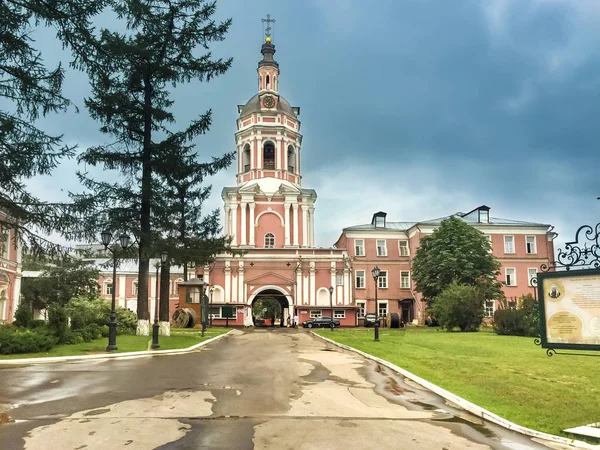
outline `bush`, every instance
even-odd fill
[[[467,285],[460,285],[453,281],[441,294],[436,297],[431,310],[435,318],[443,329],[450,331],[457,327],[462,331],[478,331],[484,316],[484,299],[480,292],[476,287]]]
[[[11,354],[26,353],[45,352],[49,350],[56,344],[56,340],[51,331],[46,329],[24,330],[9,326],[2,325],[0,328],[0,354]]]
[[[42,319],[35,319],[37,320],[32,320],[30,323],[29,328],[33,329],[40,328],[44,328],[46,325],[46,321]]]
[[[501,309],[495,312],[494,317],[494,330],[497,334],[502,335],[529,336],[539,336],[540,327],[539,326],[539,303],[530,295],[522,296],[518,303],[519,309]]]
[[[33,315],[31,309],[26,304],[20,303],[15,312],[15,316],[13,323],[16,326],[25,328],[29,327],[33,319]]]
[[[69,330],[68,323],[68,317],[65,307],[54,305],[49,307],[48,314],[48,328],[54,335],[58,339],[58,343],[62,344],[66,343],[67,338],[67,334]]]
[[[111,304],[103,299],[99,298],[92,299],[83,297],[78,297],[70,300],[66,305],[66,309],[71,319],[71,328],[76,331],[85,329],[92,324],[100,327],[99,336],[105,332],[101,329],[108,324],[110,317]],[[116,308],[117,318],[117,334],[134,334],[137,326],[137,318],[136,314],[121,307]],[[108,329],[105,334],[108,335]]]

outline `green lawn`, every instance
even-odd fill
[[[391,362],[445,389],[522,426],[554,434],[560,434],[563,429],[600,421],[600,358],[562,355],[547,357],[545,351],[533,343],[533,338],[497,335],[490,330],[485,330],[475,333],[450,333],[429,328],[410,328],[406,330],[381,329],[380,342],[373,342],[373,329],[362,329],[327,331],[318,331],[319,334]]]
[[[102,353],[106,353],[106,347],[108,343],[107,338],[103,338],[86,343],[70,345],[59,345],[44,353],[36,353],[5,355],[0,355],[0,359],[12,359],[67,356],[95,354]],[[202,338],[200,329],[171,329],[171,336],[168,337],[160,336],[159,341],[160,348],[157,350],[177,349],[181,349],[189,347],[208,339],[212,338],[230,331],[230,329],[218,327],[206,329],[205,337]],[[151,337],[143,336],[119,335],[117,339],[118,350],[113,353],[131,352],[149,350],[152,339]]]

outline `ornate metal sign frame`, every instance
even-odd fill
[[[545,348],[548,356],[559,354],[555,349],[581,350],[588,351],[600,351],[600,345],[590,344],[565,344],[548,342],[546,332],[546,322],[543,287],[543,280],[550,278],[561,278],[582,275],[600,275],[600,222],[594,226],[586,225],[581,226],[575,233],[575,240],[565,243],[564,249],[558,249],[557,258],[549,264],[542,264],[536,278],[532,278],[531,282],[533,286],[537,288],[540,313],[540,326],[541,337],[534,340],[535,344]],[[582,356],[600,356],[599,354],[561,353]],[[577,270],[571,271],[572,267]]]

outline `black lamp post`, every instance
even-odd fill
[[[376,321],[374,325],[374,341],[379,341],[379,321],[378,306],[377,302],[378,298],[378,279],[380,275],[380,269],[376,266],[371,272],[375,282],[375,307]]]
[[[155,266],[156,267],[155,302],[155,315],[152,334],[152,341],[151,348],[156,349],[160,347],[159,342],[159,269],[161,269],[163,264],[167,261],[168,257],[168,253],[164,250],[161,254],[161,258],[160,262],[157,262]]]
[[[118,255],[126,250],[131,244],[130,238],[127,234],[123,233],[118,237],[118,246],[116,240],[111,248],[110,244],[113,240],[113,235],[111,231],[106,230],[101,233],[101,241],[106,250],[110,251],[113,257],[113,271],[112,294],[110,320],[108,325],[109,327],[109,333],[107,351],[117,350],[116,339],[117,324],[116,319],[116,273],[117,259]]]
[[[329,290],[328,288],[330,295],[330,301],[331,317],[331,321],[330,325],[331,331],[334,331],[335,325],[333,321],[334,317],[334,313],[333,306],[332,297],[334,289],[333,286],[330,286]]]
[[[210,286],[209,293],[210,291],[210,302],[209,321],[209,327],[213,328],[212,327],[213,316],[212,312],[213,298],[214,286]]]

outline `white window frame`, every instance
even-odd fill
[[[313,319],[319,318],[323,316],[322,311],[323,310],[310,310],[310,318]]]
[[[513,286],[511,287],[517,286],[517,282],[516,269],[515,267],[506,267],[505,270],[505,282],[506,286]],[[513,271],[513,280],[511,280],[511,284],[508,283],[508,271],[511,270]]]
[[[477,212],[479,212],[479,216],[478,218],[479,223],[489,223],[489,210],[481,210],[481,209]]]
[[[526,254],[530,254],[532,255],[537,254],[537,243],[536,236],[532,235],[527,235],[526,237],[525,235],[525,240]],[[533,247],[533,251],[530,252],[529,244],[528,239],[531,238],[533,239],[533,244],[532,242]]]
[[[109,278],[103,281],[103,291],[104,295],[112,295],[112,289],[114,289],[114,284],[113,280]],[[111,290],[109,293],[109,285]]]
[[[504,238],[504,254],[515,254],[515,240],[513,235],[505,235]],[[512,247],[512,251],[507,251],[507,244],[510,242],[507,242],[507,238],[508,238],[512,239],[510,243]]]
[[[364,317],[366,313],[366,306],[367,302],[364,300],[357,300],[356,303],[358,307],[357,314],[357,318],[364,318]],[[362,313],[361,315],[361,311],[362,309]]]
[[[332,318],[341,319],[345,319],[346,315],[345,314],[345,310],[335,310],[334,308],[333,315],[334,317]]]
[[[400,240],[398,241],[399,255],[400,257],[409,256],[410,256],[410,252],[408,242],[408,240]],[[406,245],[402,245],[403,242]],[[403,250],[405,250],[404,254],[403,251]]]
[[[532,270],[536,272],[535,273],[534,276],[537,277],[537,268],[535,267],[531,268],[527,268],[528,280],[528,286],[533,287],[533,285],[531,282],[532,278],[531,273]]]
[[[364,239],[354,239],[354,242],[355,256],[365,256],[365,246]]]
[[[490,248],[488,252],[491,253],[493,252],[492,236],[490,235],[484,235],[487,241],[489,242]]]
[[[494,317],[495,309],[495,300],[486,300],[484,303],[485,318],[486,317]],[[491,310],[491,314],[489,314],[490,308]],[[489,304],[491,304],[491,309],[489,305]]]
[[[377,239],[376,241],[377,255],[379,257],[387,257],[387,243],[385,239]],[[383,242],[383,246],[380,247],[380,243]],[[382,249],[382,253],[380,255],[380,249]]]
[[[137,296],[138,294],[138,280],[133,280],[132,283],[132,296]]]
[[[410,289],[411,285],[410,275],[410,271],[407,271],[403,270],[401,271],[400,272],[400,288],[403,289]],[[406,286],[403,282],[404,279],[408,279],[407,280]],[[406,274],[405,276],[402,274]]]
[[[377,280],[377,287],[380,289],[387,289],[388,287],[388,271],[386,270],[381,270],[379,276]]]
[[[11,233],[10,228],[3,228],[2,231],[2,258],[9,260],[10,258],[11,237]]]
[[[184,281],[183,278],[179,278],[174,281],[174,293],[179,293],[179,284]]]
[[[343,286],[343,274],[336,274],[336,285],[339,286]]]
[[[355,285],[356,289],[365,289],[366,287],[366,274],[365,270],[356,270],[355,273]],[[362,283],[358,283],[359,277],[362,281]],[[363,284],[360,287],[359,284]],[[359,274],[363,273],[362,274],[362,275]]]
[[[264,237],[264,248],[275,248],[275,238],[274,234],[269,232],[270,233],[266,233]],[[267,239],[272,239],[272,243],[270,244],[267,243]]]
[[[388,312],[389,312],[389,307],[388,300],[378,300],[377,305],[377,314],[379,318],[386,317]],[[381,309],[382,311],[381,305],[385,305],[385,315],[381,315]]]

